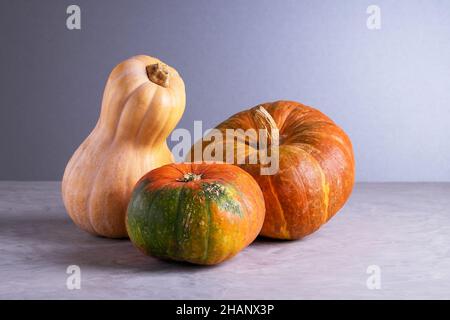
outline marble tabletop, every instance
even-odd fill
[[[300,241],[277,241],[258,239],[234,258],[218,266],[208,267],[168,262],[145,256],[135,249],[128,240],[113,240],[92,236],[77,228],[68,217],[62,204],[59,182],[14,182],[2,181],[0,187],[0,299],[282,299],[450,299],[450,183],[358,183],[349,202],[333,219],[314,234]],[[79,267],[81,282],[73,282],[74,270]]]

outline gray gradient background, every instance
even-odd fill
[[[345,1],[196,1],[47,1],[1,0],[0,5],[1,64],[0,125],[0,180],[60,180],[68,158],[93,127],[98,117],[104,84],[111,69],[120,61],[135,54],[155,55],[179,70],[186,83],[187,103],[185,114],[178,126],[192,130],[194,120],[204,120],[204,127],[211,127],[238,111],[265,101],[291,99],[319,108],[342,126],[352,139],[356,156],[358,181],[450,181],[450,1],[367,1],[363,0]],[[78,4],[82,11],[82,31],[66,30],[66,9],[69,4]],[[366,28],[366,7],[371,4],[380,5],[382,12],[382,29],[375,32]]]

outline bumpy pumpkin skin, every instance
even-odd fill
[[[243,170],[236,166],[225,164],[186,164],[171,164],[155,169],[147,174],[137,183],[128,207],[127,216],[127,228],[129,236],[134,245],[146,254],[156,257],[207,265],[217,264],[234,256],[254,240],[260,231],[264,221],[265,208],[263,194],[255,180]]]
[[[62,196],[67,211],[74,222],[81,228],[93,234],[113,238],[127,237],[125,222],[126,209],[133,187],[142,175],[154,168],[174,161],[165,140],[181,118],[185,107],[185,89],[183,81],[176,70],[168,66],[164,67],[168,74],[168,80],[159,84],[150,80],[146,67],[164,65],[160,60],[148,56],[140,55],[124,61],[115,67],[109,77],[104,92],[100,117],[94,129],[75,152],[66,167],[62,183]],[[161,77],[159,73],[154,78]]]
[[[236,114],[220,124],[215,128],[224,133],[226,129],[261,129],[256,118],[256,110],[261,106],[271,115],[279,130],[279,171],[273,175],[260,175],[261,164],[244,164],[238,165],[252,175],[260,186],[264,194],[266,209],[266,216],[261,235],[273,238],[284,239],[299,239],[312,233],[331,218],[344,204],[350,196],[354,183],[355,166],[352,145],[350,140],[343,130],[330,119],[318,110],[293,101],[277,101],[272,103],[266,103],[245,111]],[[234,142],[221,141],[225,146],[230,144],[235,148],[243,141]],[[212,143],[207,141],[201,141],[203,149]],[[256,152],[250,148],[246,154]],[[192,160],[192,153],[188,157]]]

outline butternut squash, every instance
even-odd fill
[[[166,143],[167,138],[182,116],[185,106],[185,88],[183,80],[175,69],[150,56],[138,55],[124,61],[112,70],[105,87],[99,120],[93,130],[75,152],[68,163],[64,173],[62,184],[62,196],[66,210],[76,225],[92,234],[114,238],[127,237],[125,222],[126,210],[134,185],[144,174],[153,169],[172,162],[173,157]]]

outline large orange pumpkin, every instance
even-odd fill
[[[266,103],[234,115],[216,127],[223,135],[224,139],[203,139],[194,146],[188,158],[198,161],[200,157],[193,150],[219,150],[223,152],[223,159],[230,148],[234,149],[234,162],[249,173],[256,179],[264,194],[266,209],[266,218],[260,235],[282,239],[297,239],[311,234],[332,217],[344,204],[349,197],[354,183],[354,159],[351,141],[342,129],[320,111],[296,102],[288,101],[278,101],[271,103]],[[260,161],[256,164],[249,164],[247,160],[243,165],[236,160],[239,153],[245,152],[245,158],[258,151],[251,146],[246,138],[226,140],[226,129],[267,129],[269,138],[279,134],[279,170],[273,175],[261,175],[261,168],[265,166]]]

